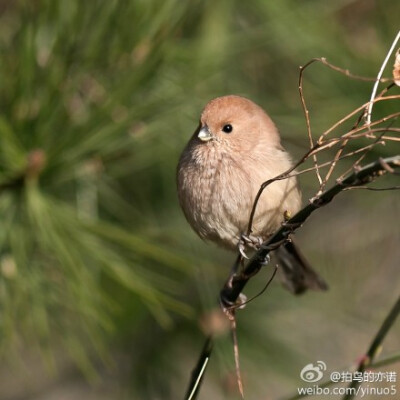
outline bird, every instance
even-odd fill
[[[199,124],[183,150],[178,163],[176,180],[179,203],[188,222],[200,238],[231,250],[236,250],[242,246],[257,248],[259,244],[267,240],[285,221],[285,216],[294,214],[301,209],[301,193],[296,177],[278,180],[267,186],[260,196],[254,215],[251,234],[246,234],[253,203],[262,183],[277,176],[292,167],[291,157],[282,146],[279,132],[275,124],[263,108],[247,98],[236,95],[227,95],[208,101],[201,114]],[[327,290],[327,284],[312,268],[293,241],[291,239],[274,251],[280,266],[282,281],[285,287],[295,294],[304,293],[307,289],[318,290]]]

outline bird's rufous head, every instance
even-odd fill
[[[206,143],[217,143],[228,146],[233,149],[238,147],[242,150],[251,150],[251,147],[264,142],[270,145],[279,145],[280,141],[279,135],[275,125],[263,109],[253,102],[245,98],[234,95],[230,95],[212,99],[205,107],[201,115],[199,128],[196,133],[196,139]]]

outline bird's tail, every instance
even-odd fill
[[[275,252],[282,271],[281,277],[284,285],[288,290],[295,294],[300,294],[304,292],[308,289],[315,290],[327,290],[328,286],[324,280],[315,272],[306,260],[292,240],[291,241],[278,248]]]

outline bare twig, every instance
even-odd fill
[[[299,80],[299,92],[302,106],[306,122],[307,129],[307,133],[309,141],[310,149],[314,147],[314,142],[312,137],[311,126],[308,107],[307,109],[305,98],[303,94],[303,74],[306,68],[314,62],[319,59],[314,59],[310,61],[305,65],[300,67]],[[316,175],[320,185],[322,184],[322,180],[321,176],[319,172],[317,155],[313,154],[313,158],[315,169]]]
[[[207,337],[205,342],[197,364],[192,373],[191,377],[186,394],[184,398],[186,400],[196,400],[197,396],[206,368],[212,352],[213,346],[213,340],[211,335]]]
[[[366,354],[362,359],[357,368],[357,372],[363,372],[372,365],[374,359],[376,355],[379,350],[381,345],[387,334],[393,325],[397,318],[400,313],[400,295],[396,302],[383,322],[380,328],[374,338]],[[353,380],[349,387],[355,390],[348,390],[342,400],[349,400],[354,398],[355,393],[361,382]]]
[[[345,122],[361,111],[365,109],[369,103],[366,103],[354,110],[350,113],[337,122],[324,132],[318,140],[318,143],[322,142],[324,138],[340,126]],[[400,99],[400,95],[393,95],[391,96],[377,97],[374,99],[374,103],[396,99]],[[395,113],[385,117],[378,121],[375,121],[375,125],[387,121],[388,118],[392,118],[399,115],[399,113]],[[366,129],[365,125],[358,129]],[[351,131],[345,135],[350,136],[352,131]],[[371,122],[368,126],[372,126]],[[391,85],[392,88],[395,85]]]
[[[385,140],[396,141],[400,141],[400,137],[396,137],[384,135],[383,137],[382,135],[382,139]]]
[[[355,169],[359,168],[361,162],[374,147],[379,143],[383,143],[382,138],[384,135],[390,128],[394,121],[395,120],[392,120],[387,128],[381,132],[380,132],[379,136],[375,139],[373,143],[368,146],[365,146],[361,156],[354,162],[351,168],[351,169],[355,170]],[[349,174],[349,170],[345,172],[338,178],[339,182],[348,172]]]
[[[371,97],[366,110],[366,116],[365,114],[366,123],[368,126],[371,122],[372,109],[373,107],[375,98],[378,86],[384,70],[390,57],[394,50],[400,38],[400,31],[399,31],[390,48],[387,54],[385,59],[382,64],[381,68],[376,79],[371,95]]]
[[[377,191],[389,191],[398,190],[400,189],[400,185],[396,186],[393,186],[381,188],[367,187],[350,187],[346,189],[345,190],[345,191],[354,190],[358,190]]]
[[[344,150],[350,139],[351,138],[346,138],[341,144],[340,148],[339,148],[330,164],[329,170],[328,171],[323,181],[320,186],[320,188],[316,195],[319,195],[325,189],[326,185],[332,174],[334,169]]]
[[[248,304],[257,298],[261,295],[267,290],[269,286],[272,282],[277,272],[278,268],[279,267],[275,266],[274,270],[271,276],[264,286],[262,290],[252,297],[243,302],[239,304],[236,304],[226,309],[228,311],[232,309],[243,308],[243,306],[244,306]]]
[[[376,81],[376,78],[371,77],[366,77],[354,74],[351,73],[348,69],[344,69],[336,66],[330,63],[324,57],[322,58],[317,58],[316,61],[318,61],[333,70],[341,73],[347,77],[351,78],[352,79],[363,81]],[[381,77],[380,82],[385,82],[390,81],[393,79],[391,78],[382,78]]]
[[[237,327],[236,320],[235,309],[231,309],[226,311],[226,315],[227,315],[231,324],[231,330],[234,352],[235,368],[238,387],[241,396],[244,400],[244,394],[243,383],[241,375],[240,364],[239,349],[237,335]]]
[[[314,148],[314,141],[312,136],[310,116],[303,92],[303,75],[305,70],[311,65],[316,62],[320,62],[332,69],[354,79],[369,81],[376,81],[376,78],[368,78],[352,74],[348,71],[333,65],[324,58],[314,58],[304,65],[300,67],[299,80],[299,85],[298,85],[301,103],[306,122],[308,140],[309,140],[310,149]],[[344,140],[334,159],[332,161],[326,176],[323,180],[319,171],[319,166],[317,158],[317,151],[310,154],[312,156],[314,164],[314,170],[316,173],[317,178],[319,182],[320,188],[317,195],[323,191],[327,182],[332,174],[338,160],[348,141],[349,140]],[[364,113],[361,113],[353,129],[357,127],[361,121],[362,117]],[[393,79],[383,79],[379,76],[378,82],[382,82],[391,80]],[[325,132],[320,138],[320,142],[326,134]],[[361,109],[365,109],[365,105],[364,107]]]

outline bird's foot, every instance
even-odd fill
[[[238,249],[243,258],[248,259],[249,259],[245,251],[247,247],[250,247],[254,249],[259,249],[262,243],[262,242],[261,238],[259,238],[252,236],[244,234],[241,234],[240,241],[239,239]]]
[[[249,259],[250,258],[246,255],[245,251],[246,247],[246,243],[244,241],[240,240],[238,245],[238,249],[241,256],[245,259]]]
[[[261,237],[250,236],[243,234],[242,233],[239,243],[238,248],[240,253],[243,258],[248,259],[250,259],[249,258],[245,252],[246,247],[250,247],[255,249],[256,250],[262,249],[263,241]],[[264,266],[268,265],[270,261],[270,256],[268,253],[265,257],[260,260],[260,265]]]
[[[263,242],[261,237],[252,236],[244,234],[242,234],[240,238],[239,244],[239,248],[241,245],[243,249],[244,248],[247,246],[252,248],[256,250],[258,250],[261,246]]]
[[[251,247],[255,248],[254,241],[255,240],[251,237],[247,235],[243,234],[241,234],[240,239],[238,245],[238,249],[243,258],[248,259],[250,259],[249,258],[245,252],[245,251],[247,247]]]

